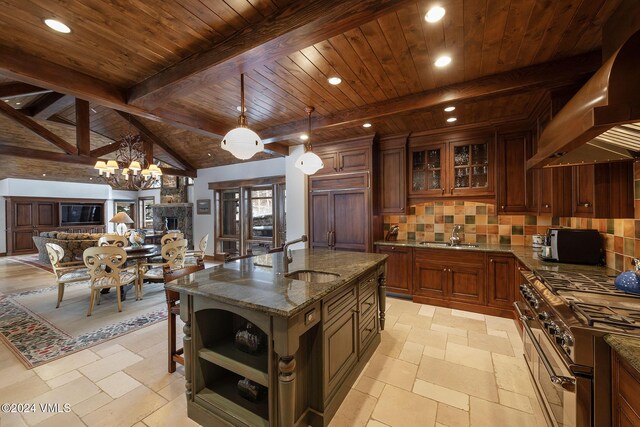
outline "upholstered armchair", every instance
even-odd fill
[[[47,243],[45,244],[53,270],[56,282],[58,286],[58,296],[56,308],[58,309],[63,298],[64,294],[65,285],[71,283],[86,281],[90,280],[89,272],[82,261],[62,262],[65,254],[62,247],[54,243]]]
[[[115,246],[100,246],[86,249],[83,254],[84,262],[89,271],[91,292],[90,300],[90,304],[87,316],[91,316],[94,305],[97,298],[97,303],[100,304],[100,290],[107,288],[116,288],[118,311],[122,311],[121,295],[120,288],[131,283],[135,285],[137,273],[137,266],[132,266],[123,268],[126,262],[127,256],[123,248]]]

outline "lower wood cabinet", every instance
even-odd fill
[[[484,254],[480,252],[424,249],[414,249],[414,295],[458,301],[483,304],[484,300],[484,287],[485,279]]]
[[[377,245],[377,253],[388,254],[386,276],[387,292],[400,293],[412,296],[415,302],[454,308],[505,317],[513,317],[513,306],[517,293],[517,287],[520,281],[520,265],[511,253],[500,253],[466,250],[436,249],[405,246]]]
[[[510,255],[487,253],[488,260],[487,277],[487,286],[488,294],[487,303],[491,306],[511,309],[515,299],[516,279],[517,270],[515,258]]]
[[[613,426],[640,426],[640,395],[638,391],[640,388],[640,373],[636,370],[620,357],[618,353],[612,350],[612,410]]]
[[[351,372],[351,368],[355,365],[358,359],[358,332],[356,302],[354,298],[352,305],[348,306],[347,309],[338,314],[331,325],[327,327],[324,333],[324,371],[324,380],[325,399],[330,398],[346,376]]]
[[[376,251],[378,253],[388,255],[387,262],[386,285],[387,292],[406,294],[412,294],[412,250],[410,247],[396,246],[377,246]]]

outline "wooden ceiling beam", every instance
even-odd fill
[[[62,66],[5,46],[0,45],[0,73],[6,76],[35,86],[48,88],[47,91],[52,90],[92,102],[96,104],[174,126],[180,128],[196,132],[203,135],[220,139],[231,128],[227,124],[214,121],[210,118],[191,113],[187,114],[176,112],[166,108],[151,112],[133,105],[126,104],[125,91],[104,81],[69,68]]]
[[[57,113],[74,104],[76,98],[56,92],[51,92],[37,100],[31,105],[29,105],[28,110],[31,117],[38,119],[48,119]]]
[[[51,90],[25,83],[21,82],[10,82],[6,83],[0,83],[0,98],[8,99],[10,98],[47,93],[51,92]]]
[[[512,95],[537,90],[559,87],[583,78],[597,70],[601,63],[601,52],[591,52],[584,54],[551,62],[526,67],[465,82],[455,84],[343,111],[322,117],[312,118],[312,129],[322,129],[357,124],[361,124],[365,121],[415,110],[422,110],[451,104],[453,105],[501,96]],[[257,131],[265,144],[296,137],[307,130],[309,120],[304,119],[279,125]]]
[[[340,34],[395,11],[409,4],[415,4],[415,0],[298,0],[267,17],[261,21],[238,32],[207,50],[197,53],[132,87],[128,92],[128,102],[151,110],[170,100],[186,96],[204,86],[209,86],[229,79],[302,49]]]
[[[0,101],[0,114],[2,114],[39,136],[61,149],[67,154],[78,155],[78,149],[61,138],[49,130],[21,112],[13,108],[6,103]]]
[[[176,152],[164,141],[137,119],[129,114],[116,110],[118,114],[131,123],[142,135],[142,136],[161,148],[172,158],[177,162],[181,164],[185,169],[192,170],[196,169],[193,165]]]
[[[31,159],[47,160],[47,161],[85,165],[92,166],[100,159],[97,157],[89,156],[71,155],[67,154],[16,146],[4,144],[0,144],[0,155],[13,156]],[[197,170],[184,170],[168,168],[162,168],[164,174],[168,175],[192,177],[193,178],[197,177]]]
[[[90,142],[90,121],[89,102],[87,101],[75,98],[75,105],[76,129],[76,139],[77,151],[79,155],[89,156],[91,151]]]
[[[90,157],[98,158],[114,152],[120,148],[121,144],[119,141],[98,148],[91,151],[90,153]]]

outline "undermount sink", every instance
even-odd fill
[[[449,242],[431,241],[423,241],[419,243],[420,245],[431,246],[436,246],[457,247],[478,247],[480,246],[476,244],[466,243],[461,243],[455,244],[455,245]]]
[[[339,274],[326,272],[317,271],[309,270],[299,270],[286,274],[285,273],[285,277],[296,280],[315,283],[325,283],[332,282],[338,279],[340,276]]]

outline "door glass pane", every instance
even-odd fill
[[[470,160],[469,145],[459,146],[454,147],[454,166],[466,166],[470,164]]]
[[[239,190],[226,190],[222,192],[222,216],[221,220],[222,224],[222,235],[227,236],[239,236],[240,232],[240,194]]]
[[[441,149],[433,149],[427,150],[427,189],[430,190],[441,189]]]
[[[141,226],[145,229],[153,229],[153,211],[151,206],[156,201],[153,199],[143,199],[141,204],[142,216],[142,222]]]
[[[473,165],[472,170],[471,186],[474,188],[488,187],[488,180],[487,176],[488,166],[488,146],[485,142],[484,144],[475,144],[471,145],[472,160],[471,161]]]
[[[426,189],[426,176],[425,172],[426,166],[426,151],[416,151],[412,153],[412,187],[413,191],[422,191]]]
[[[454,184],[455,188],[469,188],[469,167],[455,167],[455,180]]]
[[[250,218],[251,224],[251,238],[262,238],[271,240],[273,236],[273,189],[255,189],[251,191],[251,214]]]

